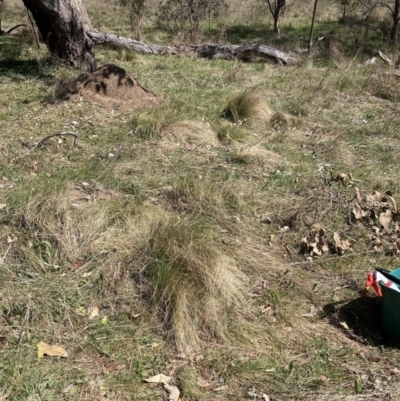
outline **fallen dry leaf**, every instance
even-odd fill
[[[322,382],[325,382],[329,379],[324,375],[320,375],[319,378]]]
[[[210,382],[209,384],[204,378],[200,377],[198,377],[197,381],[197,385],[202,388],[206,388],[210,386]]]
[[[379,220],[380,224],[385,228],[383,229],[389,230],[389,226],[392,220],[392,211],[389,209],[387,209],[387,210],[379,214]]]
[[[392,196],[388,196],[388,197],[391,201],[392,203],[392,207],[395,214],[397,213],[397,205],[395,200]]]
[[[317,233],[312,233],[307,237],[302,238],[301,243],[301,250],[300,248],[301,253],[309,253],[311,257],[316,256],[320,256],[324,253],[329,251],[329,247],[325,237],[324,229],[319,225],[317,225]]]
[[[355,198],[359,204],[360,203],[362,202],[362,197],[358,188],[356,186],[355,190],[356,190]]]
[[[311,305],[310,312],[305,314],[302,314],[303,317],[311,317],[311,318],[315,316],[317,313],[316,309],[314,305]]]
[[[167,383],[172,380],[172,377],[167,376],[163,374],[159,374],[143,380],[147,383]]]
[[[179,401],[180,392],[178,388],[175,386],[168,385],[166,382],[164,385],[164,389],[169,393],[168,398],[169,401]]]
[[[370,211],[368,210],[363,210],[360,205],[356,202],[354,205],[352,212],[357,220],[360,220],[370,215]]]
[[[366,202],[371,202],[375,204],[378,202],[380,202],[382,199],[382,194],[380,192],[376,191],[374,191],[371,195],[367,195],[366,200],[368,201]]]
[[[334,178],[331,172],[331,179],[339,184],[339,186],[341,185],[346,186],[346,181],[349,180],[351,184],[352,180],[351,176],[350,174],[340,173],[335,177]]]
[[[7,242],[10,244],[15,242],[19,239],[18,238],[15,234],[13,234],[9,236],[8,235]]]
[[[343,254],[347,249],[348,251],[351,247],[351,243],[347,240],[342,240],[338,232],[335,232],[333,236],[334,238],[335,244],[340,254]]]
[[[96,306],[92,307],[89,307],[87,313],[88,311],[88,319],[91,320],[92,320],[99,316],[99,308]]]
[[[59,346],[51,346],[43,342],[39,342],[37,345],[38,351],[38,358],[40,359],[44,357],[44,355],[59,357],[67,357],[67,352],[63,347]]]
[[[264,213],[259,216],[259,218],[260,222],[266,224],[271,224],[272,222],[271,218],[265,213]]]

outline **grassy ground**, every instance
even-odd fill
[[[391,270],[399,265],[394,224],[376,235],[382,201],[374,205],[377,219],[357,220],[352,212],[357,187],[362,195],[388,192],[399,203],[399,83],[393,69],[382,64],[367,67],[362,64],[368,55],[338,40],[317,48],[313,57],[290,67],[259,63],[196,60],[189,57],[147,57],[119,50],[97,49],[99,64],[115,62],[162,99],[155,107],[122,114],[72,96],[68,101],[54,101],[56,84],[77,77],[78,72],[47,64],[45,55],[18,35],[0,36],[0,228],[0,400],[143,400],[166,399],[167,394],[160,385],[143,383],[144,378],[160,373],[172,376],[185,400],[221,399],[322,400],[396,399],[400,393],[399,347],[383,337],[379,299],[359,296],[368,272],[381,265]],[[38,359],[36,344],[40,341],[65,348],[69,356]],[[328,250],[315,257],[309,238],[315,238],[319,225],[324,229]],[[52,138],[36,149],[34,145],[47,134],[70,130],[80,135],[76,148],[71,137]],[[341,251],[333,233],[350,242],[350,249]],[[335,31],[335,38],[345,37],[345,31]]]

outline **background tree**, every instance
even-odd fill
[[[280,27],[279,25],[280,17],[283,13],[285,9],[286,5],[286,0],[264,0],[273,18],[274,24],[274,31],[279,34],[280,34]]]
[[[160,28],[169,30],[176,34],[180,35],[184,39],[188,39],[192,42],[198,41],[202,30],[201,27],[201,23],[206,20],[211,20],[212,16],[222,9],[222,8],[227,6],[225,0],[167,0],[164,4],[160,6],[157,21]]]
[[[26,7],[31,12],[42,37],[48,49],[52,55],[57,57],[62,63],[87,71],[93,71],[97,66],[91,40],[88,36],[86,32],[93,28],[85,8],[81,0],[23,0]]]
[[[392,45],[397,42],[398,32],[400,20],[400,0],[385,1],[373,0],[359,0],[359,2],[362,6],[364,8],[364,12],[366,16],[367,20],[373,11],[378,8],[386,8],[389,12],[391,16],[392,22],[392,27],[391,25],[389,40]]]
[[[141,27],[147,2],[147,0],[118,0],[119,4],[127,8],[131,27],[132,38],[139,41],[141,40]]]
[[[342,12],[342,14],[341,21],[345,21],[348,15],[348,13],[353,11],[357,8],[358,2],[358,0],[339,0],[338,2],[341,8]]]

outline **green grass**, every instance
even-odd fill
[[[370,237],[378,219],[357,222],[351,214],[356,187],[364,194],[390,191],[399,204],[399,140],[397,111],[400,89],[392,68],[381,64],[365,68],[361,63],[386,41],[381,32],[370,30],[370,46],[356,47],[353,39],[363,34],[362,25],[336,24],[324,16],[322,7],[315,35],[327,36],[317,46],[312,58],[303,58],[294,66],[195,59],[188,57],[135,55],[121,50],[100,48],[95,51],[100,64],[114,61],[159,97],[156,106],[122,113],[63,94],[62,89],[80,73],[44,62],[47,53],[30,48],[18,35],[0,36],[0,228],[0,400],[4,393],[11,400],[59,400],[126,399],[139,400],[160,399],[167,394],[160,385],[145,384],[142,379],[160,373],[171,375],[187,401],[218,395],[234,400],[265,394],[276,400],[325,400],[356,396],[354,382],[363,397],[399,395],[398,347],[383,338],[378,300],[372,297],[360,298],[367,272],[380,265],[389,269],[398,267],[393,231],[382,234],[383,253],[375,253]],[[234,21],[227,30],[227,41],[261,41],[284,48],[303,47],[309,24],[300,12],[283,20],[281,38],[271,36],[269,24]],[[315,231],[315,223],[323,224],[330,251],[312,260],[299,253],[302,239]],[[95,24],[128,34],[129,28],[120,9],[112,20],[106,12],[108,4],[89,9]],[[63,346],[69,354],[66,359],[46,357],[38,361],[36,345],[40,341]],[[73,147],[72,138],[51,138],[39,148],[32,148],[44,136],[61,130],[79,133],[78,147]],[[350,241],[352,249],[339,256],[334,246],[333,232]],[[354,181],[342,186],[330,179],[329,168],[333,175],[350,173]],[[143,32],[161,42],[166,38],[148,25]],[[268,109],[268,121],[260,118]],[[22,14],[14,13],[12,19],[19,20]]]

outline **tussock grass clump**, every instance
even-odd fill
[[[53,103],[57,101],[68,100],[73,94],[77,93],[77,85],[79,78],[63,74],[60,78],[58,78],[55,84],[51,89],[48,94],[46,101],[50,103]]]
[[[219,141],[224,144],[228,144],[234,141],[241,142],[245,142],[249,132],[246,132],[235,124],[229,122],[225,122],[225,124],[215,124],[214,128],[216,132]]]
[[[277,166],[282,164],[283,160],[282,156],[275,152],[273,152],[258,146],[254,146],[250,147],[245,147],[239,150],[239,152],[233,157],[232,161],[241,163],[266,165],[272,167]]]
[[[204,143],[217,146],[219,143],[216,133],[212,129],[208,122],[200,121],[178,121],[168,126],[163,133],[163,138],[173,142],[186,142],[190,144],[197,144]]]
[[[158,112],[154,114],[144,113],[132,119],[132,131],[135,136],[144,140],[155,140],[166,141],[174,143],[183,143],[196,144],[205,143],[216,146],[219,145],[218,137],[212,129],[210,124],[204,121],[186,120],[180,120],[178,116],[173,112]]]
[[[219,224],[228,220],[232,213],[240,210],[244,205],[243,195],[238,193],[238,187],[233,183],[214,183],[204,180],[199,180],[196,176],[187,174],[186,176],[179,179],[172,186],[161,193],[160,196],[168,202],[172,209],[180,212],[184,211],[191,214],[204,213],[211,215]],[[229,179],[229,175],[225,173],[225,179]]]
[[[381,99],[396,102],[400,99],[400,87],[398,75],[383,69],[379,69],[370,77],[366,77],[364,84],[369,91],[372,95]]]
[[[163,132],[165,132],[166,128],[177,121],[179,119],[177,115],[176,116],[175,111],[172,107],[172,111],[164,107],[160,107],[152,111],[146,111],[133,117],[131,121],[132,132],[134,136],[140,139],[147,140],[158,140],[162,138]]]
[[[228,118],[233,122],[239,124],[247,123],[255,127],[266,127],[270,122],[273,114],[266,100],[264,95],[255,89],[251,89],[231,98],[223,112],[223,115]]]
[[[148,287],[148,301],[159,310],[163,317],[164,324],[169,336],[173,338],[179,350],[186,352],[192,352],[201,349],[202,342],[212,340],[225,341],[232,340],[230,333],[231,318],[236,317],[235,325],[238,325],[238,315],[246,308],[243,293],[246,280],[244,275],[238,268],[233,260],[222,251],[215,227],[203,219],[196,219],[154,216],[145,224],[150,229],[142,239],[142,244],[137,254],[141,255],[141,261],[144,265],[140,275]]]
[[[35,262],[36,268],[43,269],[51,263],[64,264],[70,264],[82,257],[88,258],[106,244],[112,242],[114,229],[124,223],[124,213],[131,208],[122,208],[121,205],[111,200],[81,204],[75,203],[74,192],[70,198],[69,185],[60,186],[52,191],[43,191],[38,190],[35,194],[30,196],[26,203],[21,198],[19,204],[15,204],[13,221],[15,226],[22,230],[29,230],[32,234],[26,246],[21,243],[19,256]]]

